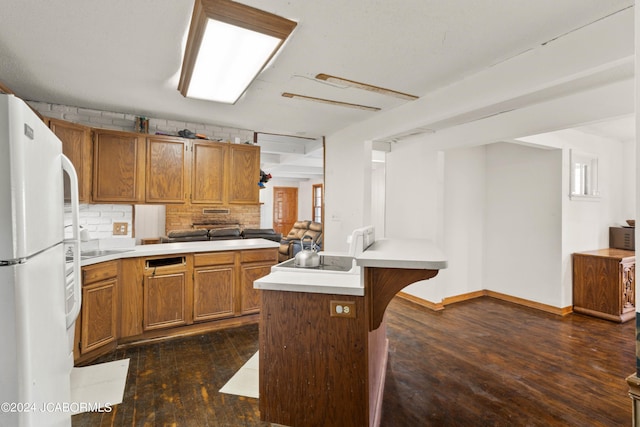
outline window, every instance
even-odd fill
[[[312,186],[312,220],[315,222],[323,223],[323,184],[316,184]]]
[[[570,195],[572,199],[581,198],[598,198],[599,194],[598,189],[598,159],[595,155],[577,152],[571,149],[570,156],[571,171],[570,180]]]

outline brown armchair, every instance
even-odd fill
[[[289,232],[280,242],[278,257],[279,263],[291,258],[295,255],[294,246],[299,248],[300,240],[305,236],[311,236],[314,243],[318,246],[322,246],[322,224],[320,223],[309,221],[297,221]]]

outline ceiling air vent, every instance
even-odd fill
[[[227,208],[209,208],[211,209],[204,208],[203,210],[203,214],[229,214],[230,212],[231,211]]]

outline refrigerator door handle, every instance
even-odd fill
[[[77,317],[80,312],[82,295],[81,289],[80,242],[79,209],[78,178],[74,167],[70,160],[63,153],[61,156],[62,164],[62,168],[68,175],[70,180],[71,200],[72,238],[65,239],[65,243],[73,248],[73,305],[66,317],[66,321],[67,329],[73,325]]]

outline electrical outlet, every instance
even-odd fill
[[[356,318],[356,314],[355,301],[330,301],[330,317],[337,317]]]
[[[128,233],[128,223],[126,222],[114,222],[113,225],[113,235],[127,235]]]

